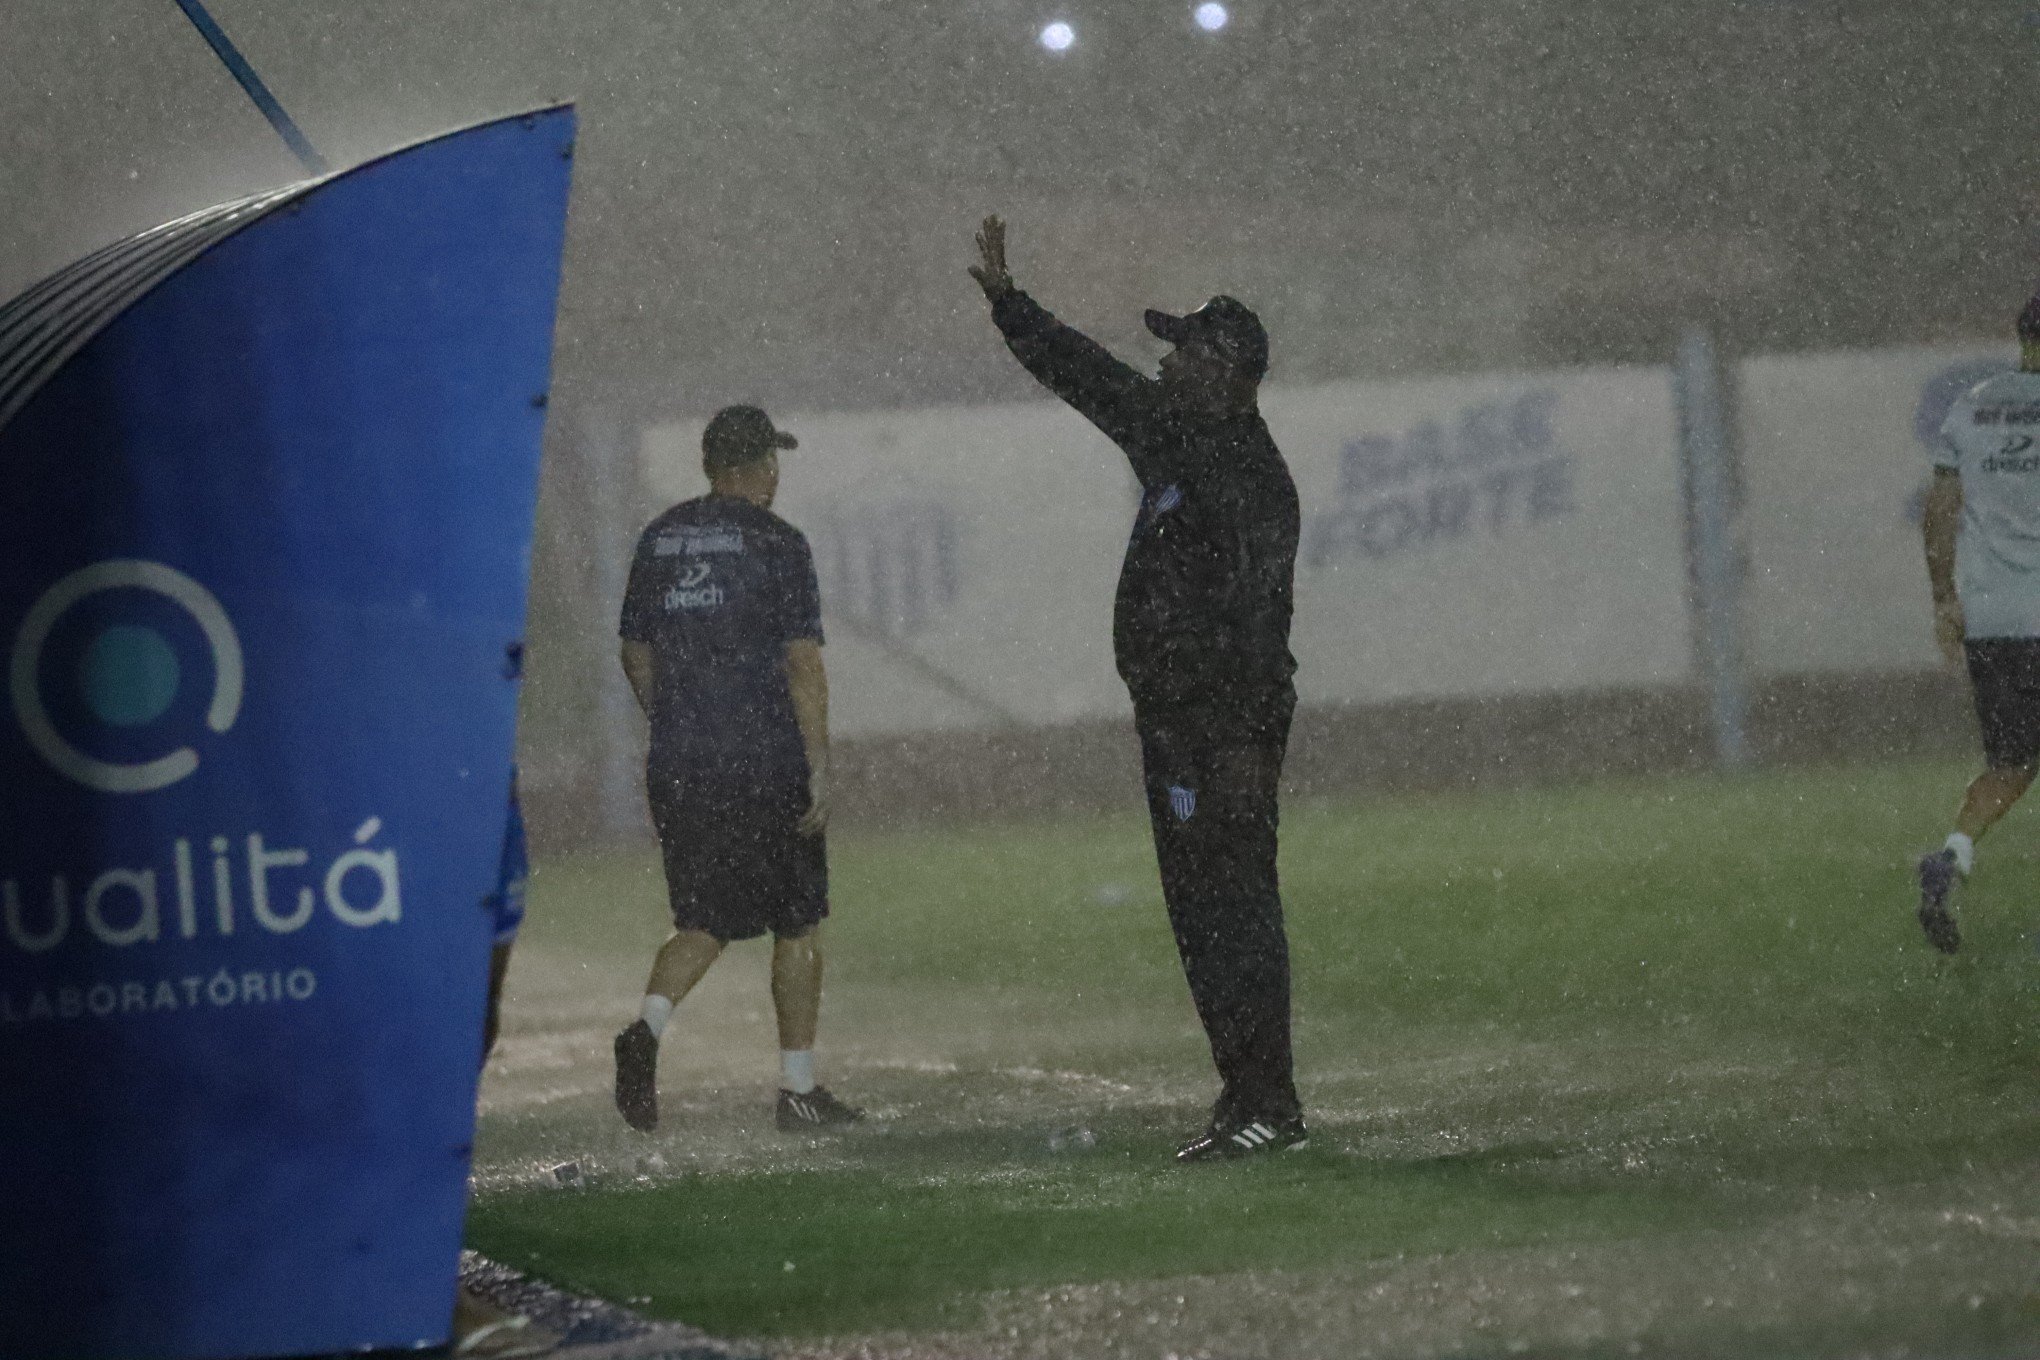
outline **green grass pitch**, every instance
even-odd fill
[[[1949,961],[1927,950],[1912,919],[1911,858],[1938,838],[1967,769],[1931,763],[1413,799],[1294,804],[1286,812],[1282,870],[1295,960],[1298,1072],[1314,1128],[1311,1149],[1267,1162],[1177,1170],[1167,1153],[1200,1123],[1213,1085],[1162,913],[1143,820],[1126,816],[837,837],[822,1078],[874,1111],[871,1123],[835,1139],[786,1138],[770,1130],[775,1063],[761,946],[738,947],[676,1016],[661,1063],[666,1124],[649,1140],[627,1133],[608,1106],[608,1037],[627,1017],[662,925],[654,857],[634,854],[541,864],[498,1061],[486,1080],[471,1244],[557,1282],[799,1355],[2034,1354],[2040,1347],[2039,858],[2022,811],[1987,842],[1964,904],[1965,953]],[[549,1168],[570,1159],[583,1178],[562,1189]],[[1094,1131],[1095,1147],[1055,1137],[1074,1125]]]

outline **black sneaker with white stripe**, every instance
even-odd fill
[[[1950,903],[1960,876],[1954,850],[1944,849],[1924,856],[1919,862],[1917,872],[1920,888],[1920,900],[1917,912],[1918,921],[1929,943],[1944,954],[1955,954],[1960,949],[1960,932]]]
[[[616,1069],[614,1095],[616,1107],[629,1126],[641,1132],[652,1132],[658,1125],[656,1078],[658,1039],[643,1019],[634,1022],[615,1037],[614,1048]]]
[[[810,1092],[798,1093],[782,1088],[779,1093],[776,1115],[777,1128],[783,1132],[810,1132],[818,1129],[844,1126],[862,1120],[865,1111],[841,1102],[824,1087],[817,1085]]]
[[[1201,1135],[1177,1150],[1176,1159],[1179,1163],[1231,1160],[1278,1151],[1297,1151],[1307,1146],[1308,1134],[1301,1115],[1285,1118],[1249,1118],[1214,1124]]]

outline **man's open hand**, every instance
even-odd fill
[[[820,835],[826,828],[829,817],[828,777],[826,768],[814,768],[810,773],[809,787],[810,805],[797,824],[799,834],[809,836]]]
[[[1952,667],[1960,667],[1964,664],[1966,628],[1965,612],[1958,598],[1936,602],[1934,616],[1936,643],[1945,661]]]
[[[969,267],[968,271],[987,293],[994,295],[1011,290],[1013,283],[1007,266],[1005,244],[1005,224],[996,214],[985,218],[976,236],[976,243],[979,254],[979,264]]]

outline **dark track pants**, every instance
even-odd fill
[[[1257,1117],[1287,1118],[1301,1112],[1293,1081],[1289,959],[1277,878],[1278,790],[1289,718],[1253,731],[1193,710],[1137,714],[1149,808],[1165,898],[1184,971],[1223,1085],[1214,1113],[1215,1121]]]

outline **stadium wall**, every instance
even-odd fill
[[[1269,389],[1261,406],[1295,476],[1304,515],[1293,634],[1301,702],[1312,705],[1671,684],[1690,675],[1679,464],[1668,369],[1634,368]],[[1138,492],[1121,453],[1058,402],[984,408],[782,418],[803,443],[787,460],[779,510],[813,539],[828,617],[836,731],[853,738],[1094,721],[1128,713],[1110,649],[1112,591]],[[700,493],[698,424],[653,430],[644,443],[644,475],[661,503]]]
[[[1686,487],[1669,369],[1611,368],[1270,390],[1263,408],[1295,471],[1304,513],[1294,638],[1302,703],[1289,767],[1300,793],[1456,787],[1708,767],[1715,745],[1695,656]],[[1137,492],[1118,452],[1064,407],[1038,402],[997,407],[783,417],[804,443],[789,459],[780,509],[814,540],[825,595],[843,817],[863,821],[1123,805],[1137,787],[1129,715],[1109,654],[1111,584]],[[1727,374],[1736,447],[1751,739],[1760,759],[1791,762],[1960,749],[1973,738],[1960,682],[1935,670],[1916,521],[1933,430],[1961,386],[2009,360],[2003,346],[1980,344],[1741,359]],[[554,841],[643,832],[633,781],[642,737],[628,709],[587,697],[618,686],[609,634],[621,581],[583,566],[577,590],[598,676],[578,689],[582,739],[567,748],[549,731],[532,800],[541,836]],[[567,536],[617,553],[656,508],[699,492],[698,421],[645,432],[636,493],[587,505],[604,527]]]
[[[1923,562],[1920,527],[1932,447],[1952,400],[1984,376],[2014,366],[2015,354],[2007,344],[1973,344],[1750,358],[1738,365],[1736,403],[1746,497],[1742,515],[1749,558],[1745,600],[1750,666],[1761,674],[1903,672],[1935,668],[1929,588]]]

